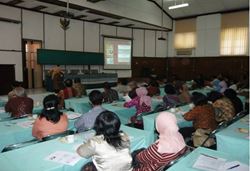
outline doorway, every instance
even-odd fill
[[[23,48],[23,72],[23,86],[26,88],[32,89],[33,88],[41,88],[43,87],[42,76],[42,66],[38,64],[37,63],[37,49],[40,49],[42,46],[42,41],[36,40],[29,40],[23,39],[23,44],[22,42]]]

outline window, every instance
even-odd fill
[[[196,46],[196,19],[194,18],[189,19],[179,20],[175,21],[175,29],[174,44],[174,48],[177,49],[188,49],[195,48]]]
[[[221,44],[220,51],[221,55],[246,55],[248,51],[248,28],[246,27],[236,27],[234,28],[226,28],[222,29],[221,34]]]
[[[188,32],[184,33],[176,33],[175,36],[174,45],[175,49],[186,49],[195,48],[196,44],[196,36],[194,32]]]

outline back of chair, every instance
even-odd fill
[[[165,171],[166,170],[175,164],[180,160],[186,156],[194,150],[194,148],[189,146],[186,146],[186,150],[179,156],[174,160],[173,160],[165,166],[159,169],[159,171]]]
[[[226,121],[222,121],[224,122],[219,123],[216,129],[211,132],[204,141],[201,145],[201,147],[205,147],[206,142],[211,138],[214,138],[216,133],[220,131],[228,126],[228,122]]]
[[[58,138],[59,137],[61,137],[74,134],[76,132],[72,130],[68,130],[64,131],[64,132],[52,135],[48,135],[48,136],[42,138],[42,141],[46,141]]]
[[[250,114],[246,111],[242,111],[240,112],[233,117],[228,123],[228,125],[230,125],[242,118],[248,114]]]
[[[34,144],[41,142],[40,141],[36,139],[32,139],[34,140],[31,140],[20,143],[9,145],[5,147],[4,148],[2,151],[2,153],[5,152],[21,148]]]

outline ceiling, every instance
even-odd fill
[[[249,9],[249,0],[163,0],[164,5],[164,11],[172,17],[170,18],[177,19],[196,16],[206,14],[239,10],[244,9]],[[147,23],[145,23],[131,19],[126,18],[108,13],[86,8],[82,6],[71,4],[69,12],[72,15],[71,18],[98,23],[124,27],[137,28],[157,30],[165,29],[158,26]],[[66,3],[58,0],[1,0],[0,4],[5,4],[31,10],[50,14],[60,16],[64,16],[66,12],[65,5],[66,7]],[[168,7],[175,4],[175,2],[178,4],[185,2],[189,3],[188,7],[173,10],[169,10]],[[157,5],[161,11],[161,0],[147,0],[152,2],[152,5]]]
[[[244,9],[249,9],[249,0],[163,0],[164,5],[164,9],[173,19],[183,18],[201,15],[206,14],[221,12],[234,11]],[[171,10],[168,9],[168,7],[174,5],[175,3],[178,4],[183,3],[181,2],[189,3],[188,7]],[[153,0],[156,2],[161,6],[161,0]]]
[[[71,4],[70,7],[69,11],[72,16],[71,17],[71,18],[98,23],[124,27],[137,28],[147,29],[158,30],[167,30],[164,28],[162,29],[161,27],[138,21],[137,21],[108,13],[106,13],[98,11],[92,9],[88,9],[82,6]],[[66,12],[66,3],[58,0],[1,0],[1,3],[22,8],[40,12],[47,13],[54,15],[60,16],[64,16]]]

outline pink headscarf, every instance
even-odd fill
[[[158,152],[161,153],[176,153],[183,149],[186,145],[184,140],[182,136],[178,131],[177,121],[176,117],[172,113],[166,112],[161,112],[156,119],[156,128],[159,133],[159,139],[155,142],[158,142]]]
[[[151,106],[152,101],[151,103],[151,97],[146,95],[148,94],[148,92],[146,88],[144,87],[139,87],[141,88],[137,88],[136,91],[137,96],[140,98],[140,104],[141,106],[144,102],[147,106]]]

